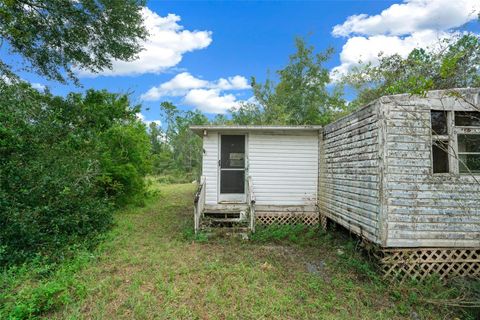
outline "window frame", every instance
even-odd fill
[[[476,135],[480,135],[480,127],[472,126],[473,127],[467,126],[469,127],[463,126],[455,126],[454,128],[455,144],[456,148],[455,152],[457,159],[457,173],[460,175],[472,175],[476,176],[480,175],[480,173],[478,172],[460,172],[460,154],[476,154],[480,155],[480,152],[473,152],[468,153],[464,152],[459,152],[458,149],[458,135],[470,135],[468,134]]]
[[[431,121],[431,115],[430,115],[431,155],[431,171],[433,176],[451,175],[464,176],[480,176],[480,173],[476,172],[460,173],[460,160],[459,155],[464,153],[458,152],[458,134],[480,134],[480,127],[476,126],[455,126],[455,110],[442,110],[432,109],[429,111],[441,111],[446,112],[447,116],[446,118],[447,124],[447,135],[436,135],[432,132]],[[433,144],[437,141],[448,142],[448,157],[449,173],[433,173]],[[476,110],[457,110],[463,112],[476,112]]]
[[[455,157],[452,156],[452,150],[455,154],[455,146],[453,126],[454,124],[454,115],[452,111],[446,110],[442,110],[430,109],[430,128],[431,142],[430,147],[431,169],[431,173],[435,176],[450,175],[455,172],[459,172],[456,168],[458,165],[455,160]],[[433,148],[434,142],[438,141],[446,142],[448,146],[447,152],[448,160],[448,172],[433,172]],[[437,135],[432,132],[432,119],[431,117],[432,111],[441,111],[446,113],[446,120],[447,134],[443,135]]]

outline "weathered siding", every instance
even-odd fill
[[[385,97],[380,100],[382,104],[381,109],[385,116],[386,134],[386,143],[384,147],[386,158],[385,194],[386,198],[386,210],[388,217],[386,247],[480,247],[480,182],[480,177],[462,176],[451,174],[432,174],[431,145],[430,110],[469,110],[468,105],[451,98],[442,98],[442,92],[430,92],[427,98],[415,98],[404,95],[400,96]],[[479,106],[478,99],[471,100]]]
[[[313,132],[308,134],[283,134],[261,133],[250,133],[248,139],[248,174],[252,177],[253,187],[258,205],[315,205],[317,194],[318,156],[318,133]]]
[[[208,205],[217,203],[217,188],[218,184],[217,180],[218,172],[218,162],[219,136],[217,132],[208,132],[208,135],[203,137],[203,148],[204,152],[203,157],[203,166],[202,173],[206,178],[206,190],[205,201]]]
[[[335,122],[325,127],[320,148],[319,200],[320,212],[340,224],[374,242],[379,243],[379,239],[381,183],[379,152],[379,123],[377,113],[377,102],[359,110],[354,113]]]

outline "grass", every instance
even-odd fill
[[[48,266],[33,262],[25,266],[4,271],[0,285],[0,319],[40,318],[59,319],[410,319],[442,319],[468,315],[458,310],[421,302],[427,295],[452,294],[437,281],[420,286],[390,286],[381,281],[370,264],[358,253],[352,240],[339,234],[326,234],[300,226],[260,228],[251,241],[232,239],[207,240],[203,235],[195,237],[193,233],[192,203],[194,188],[193,184],[167,185],[152,184],[153,196],[143,208],[133,208],[117,213],[115,227],[94,253],[80,248],[74,258],[67,260],[62,265]]]

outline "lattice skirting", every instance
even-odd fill
[[[259,224],[269,225],[270,224],[279,224],[283,225],[292,224],[303,224],[311,226],[318,226],[319,222],[319,214],[316,212],[274,212],[276,213],[268,212],[269,213],[256,212],[256,223]]]
[[[480,248],[416,248],[412,249],[382,249],[380,257],[380,265],[383,275],[387,278],[394,278],[402,281],[408,278],[412,278],[421,280],[430,275],[437,274],[441,279],[454,276],[475,277],[480,278]]]

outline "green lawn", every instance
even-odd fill
[[[75,258],[51,271],[27,268],[4,274],[1,288],[9,291],[1,296],[0,318],[42,317],[64,319],[450,319],[454,317],[451,309],[422,303],[421,289],[402,286],[389,286],[373,275],[370,265],[355,251],[354,242],[338,234],[328,235],[311,232],[305,234],[294,229],[289,241],[270,241],[269,238],[282,238],[282,230],[260,232],[252,242],[237,239],[195,240],[192,234],[192,203],[194,186],[190,184],[177,185],[154,185],[160,193],[143,208],[126,210],[117,214],[115,228],[99,248],[93,253],[82,251]],[[438,285],[431,285],[430,290],[439,290]]]

